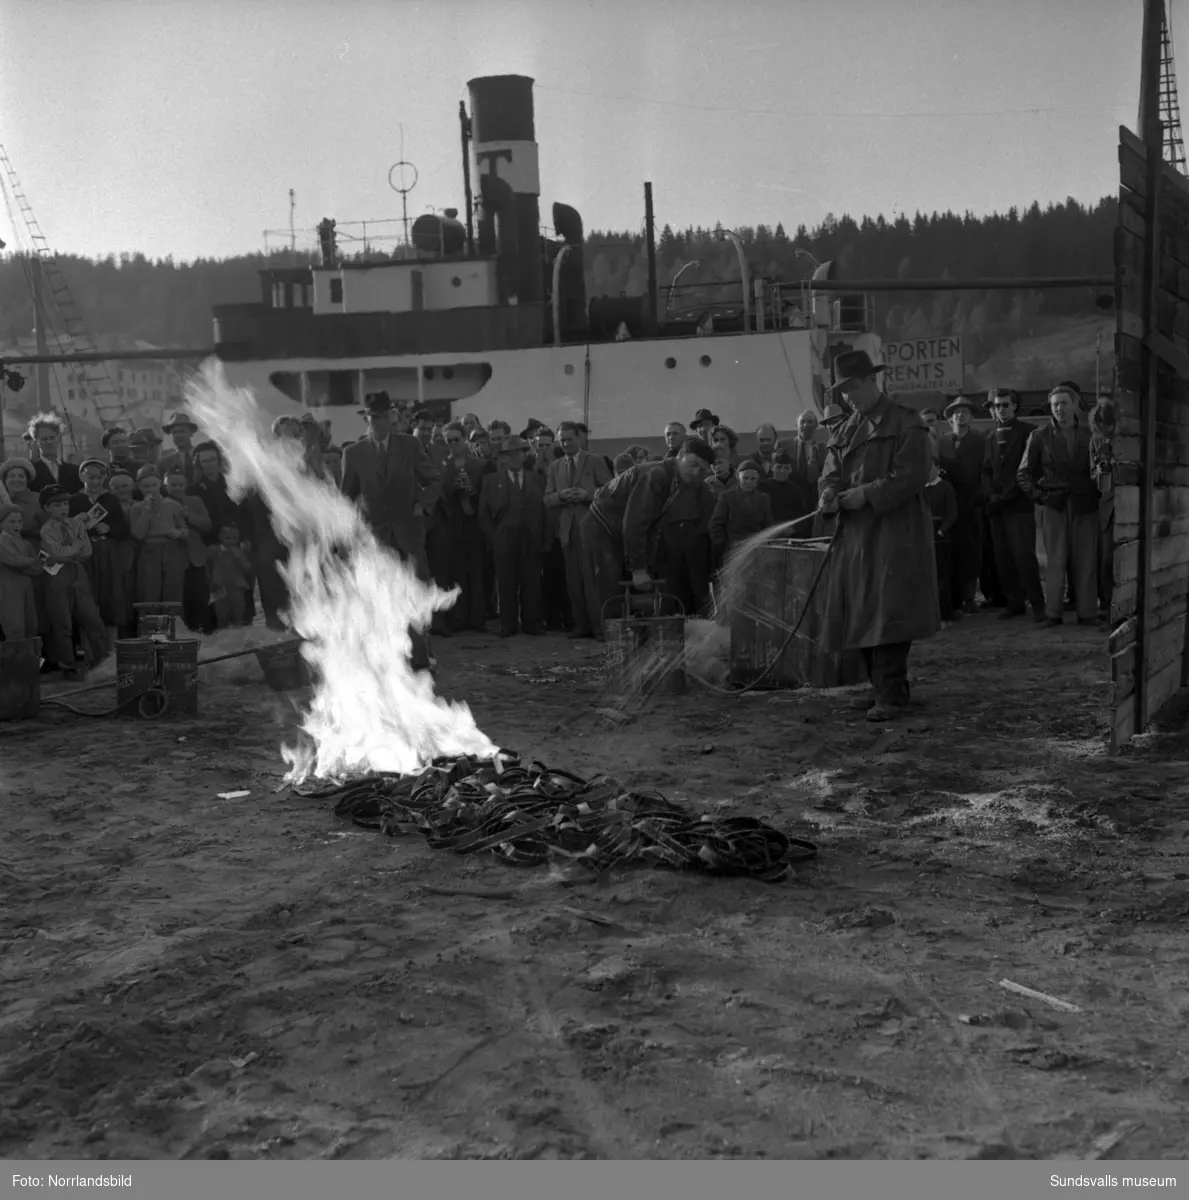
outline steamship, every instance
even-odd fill
[[[384,390],[398,403],[431,411],[439,421],[474,413],[485,423],[499,417],[519,431],[532,419],[585,421],[593,447],[609,453],[635,441],[657,446],[666,420],[691,420],[697,409],[708,408],[742,433],[770,420],[787,433],[803,410],[823,410],[832,359],[844,348],[864,348],[878,361],[870,297],[814,291],[814,280],[830,277],[831,264],[820,264],[812,281],[793,284],[751,277],[738,242],[741,277],[737,302],[657,312],[646,297],[586,297],[582,216],[567,204],[552,205],[554,238],[541,232],[532,78],[506,74],[469,81],[470,112],[459,102],[466,219],[454,209],[418,217],[411,228],[412,253],[381,262],[341,262],[332,219],[319,225],[320,265],[262,270],[260,302],[214,307],[215,351],[232,383],[250,388],[272,415],[307,411],[331,420],[335,441],[362,435],[360,408],[366,393]]]

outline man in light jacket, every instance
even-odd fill
[[[847,351],[835,360],[836,382],[831,390],[841,393],[852,411],[833,431],[819,484],[819,507],[824,516],[840,514],[828,584],[826,637],[841,650],[859,650],[873,686],[870,695],[859,700],[869,721],[883,722],[903,712],[909,704],[908,658],[913,642],[934,635],[940,626],[933,520],[925,492],[934,459],[928,432],[917,411],[896,403],[883,392],[877,376],[881,370],[864,351]]]

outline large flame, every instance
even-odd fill
[[[438,756],[491,755],[498,749],[478,728],[467,706],[436,697],[431,674],[412,670],[410,627],[427,628],[435,610],[449,608],[457,594],[424,582],[391,551],[380,545],[355,508],[335,487],[305,472],[299,442],[272,438],[266,416],[250,391],[231,387],[218,364],[210,364],[187,388],[189,406],[201,427],[224,451],[229,489],[237,499],[249,487],[258,490],[271,511],[274,530],[290,551],[285,574],[292,599],[288,620],[304,641],[303,653],[313,669],[316,689],[303,720],[304,744],[282,748],[290,783],[315,778],[337,780],[370,772],[413,773]]]

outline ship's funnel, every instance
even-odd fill
[[[482,176],[496,176],[510,187],[515,199],[518,254],[517,295],[519,303],[540,303],[544,296],[540,243],[538,146],[535,141],[532,78],[516,75],[479,77],[467,83],[470,96],[472,173],[480,182],[477,192],[480,227],[492,221],[494,215],[483,202]]]

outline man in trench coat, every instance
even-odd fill
[[[392,431],[393,406],[386,392],[368,394],[362,414],[368,419],[369,435],[344,449],[341,492],[358,503],[362,514],[380,542],[397,552],[423,582],[430,580],[425,543],[425,514],[432,513],[440,496],[441,473],[414,436]],[[429,640],[424,631],[411,630],[413,669],[428,669],[431,665]]]
[[[826,637],[840,650],[860,650],[873,691],[860,702],[870,721],[885,721],[901,713],[909,703],[907,664],[912,642],[935,634],[940,626],[933,524],[924,489],[931,475],[932,455],[928,432],[917,412],[894,402],[882,391],[877,377],[880,370],[864,351],[849,351],[836,358],[834,391],[840,392],[854,411],[831,436],[819,483],[819,507],[824,515],[837,514],[838,527],[829,570]]]

